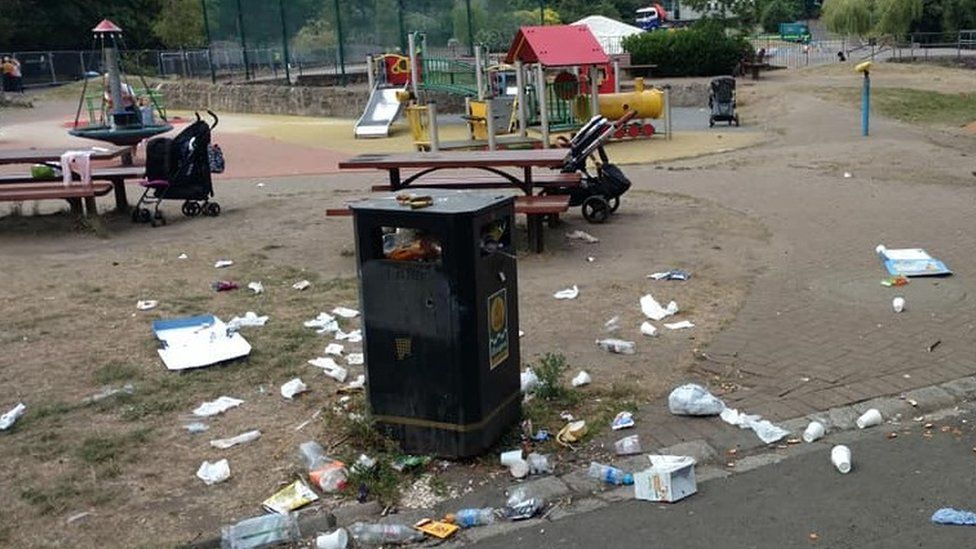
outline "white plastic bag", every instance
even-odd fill
[[[640,299],[640,304],[642,312],[649,318],[653,320],[659,321],[669,316],[676,314],[679,310],[678,305],[673,301],[669,302],[666,308],[662,307],[649,293]]]
[[[226,458],[213,463],[206,461],[202,463],[196,474],[196,476],[202,480],[208,486],[225,481],[229,478],[230,474],[229,464]]]
[[[579,294],[579,287],[575,285],[570,288],[558,291],[554,294],[554,298],[562,300],[569,300],[576,299]]]
[[[535,390],[539,386],[540,382],[538,377],[531,368],[528,368],[522,372],[521,371],[520,380],[522,393],[529,393]]]
[[[636,353],[636,347],[635,342],[616,339],[605,339],[601,340],[596,340],[596,344],[601,348],[612,353],[621,354],[626,354],[631,355]]]
[[[254,441],[261,437],[261,433],[258,429],[257,430],[249,431],[236,436],[223,439],[215,439],[210,441],[211,446],[220,449],[227,449],[236,445]]]
[[[205,417],[217,415],[240,405],[245,401],[226,396],[222,396],[213,401],[205,402],[197,408],[193,410],[193,414],[199,417]]]
[[[308,390],[307,385],[299,378],[294,378],[281,386],[280,391],[282,397],[290,400],[294,398],[295,396]]]
[[[697,384],[685,384],[674,389],[670,394],[668,399],[670,413],[677,415],[708,416],[721,414],[725,407],[725,403]]]
[[[0,430],[6,430],[13,426],[17,419],[23,415],[27,407],[22,403],[18,403],[16,406],[7,412],[0,416]]]
[[[331,312],[335,315],[348,319],[354,318],[359,315],[359,311],[349,308],[339,306],[334,308]]]

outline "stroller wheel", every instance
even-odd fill
[[[138,208],[133,210],[132,215],[132,221],[136,223],[146,223],[152,221],[152,215],[149,209],[145,208]]]
[[[714,118],[710,118],[709,121],[709,128],[714,127]]]
[[[592,196],[585,199],[582,205],[582,213],[585,219],[591,223],[604,223],[609,216],[611,211],[609,203],[601,196]]]
[[[166,226],[166,220],[162,212],[157,210],[153,217],[153,226],[156,226],[158,224]]]
[[[612,213],[616,212],[619,207],[620,203],[620,197],[613,197],[608,200],[610,211]]]
[[[203,207],[203,213],[208,216],[215,217],[219,216],[221,211],[220,205],[215,202],[207,202]]]
[[[182,212],[185,216],[190,217],[194,217],[202,213],[202,208],[198,202],[192,201],[185,201],[182,207]]]

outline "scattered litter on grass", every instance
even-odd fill
[[[138,300],[136,306],[136,308],[141,311],[151,310],[158,306],[158,300]]]
[[[663,324],[665,328],[672,330],[676,330],[692,328],[695,326],[692,322],[686,320],[674,323],[667,323]]]
[[[566,233],[566,238],[573,240],[581,240],[587,243],[595,243],[599,242],[599,239],[582,230],[577,230],[570,232]]]
[[[721,414],[726,407],[724,403],[700,385],[694,384],[685,384],[674,389],[670,394],[668,399],[670,412],[675,415],[709,416]]]
[[[197,316],[153,321],[152,326],[153,333],[162,343],[162,347],[157,351],[168,370],[181,370],[206,366],[248,355],[251,350],[250,344],[238,333],[232,330],[218,318],[212,315]]]
[[[850,172],[845,172],[844,171],[843,176],[845,179],[849,179],[853,177],[852,173]]]
[[[201,433],[209,430],[209,425],[199,422],[195,422],[184,425],[184,427],[189,433],[194,434]]]
[[[339,306],[341,307],[335,307],[331,312],[335,315],[348,319],[354,318],[359,315],[359,311],[352,309]]]
[[[258,316],[254,311],[247,311],[243,317],[235,317],[230,320],[227,325],[228,329],[236,331],[244,327],[263,327],[267,322],[269,318],[267,315],[263,316]]]
[[[529,473],[533,475],[546,474],[551,474],[554,470],[550,462],[548,455],[532,452],[525,458],[529,466]]]
[[[120,394],[124,394],[131,395],[135,393],[135,386],[131,383],[127,383],[119,388],[106,387],[100,392],[84,399],[83,402],[87,404],[94,403],[111,397]]]
[[[210,441],[211,446],[220,449],[227,449],[237,445],[258,440],[261,436],[261,430],[252,430],[233,437],[221,439],[215,439]]]
[[[299,394],[308,391],[307,385],[303,383],[300,378],[294,378],[281,386],[280,393],[283,397],[290,400]]]
[[[669,302],[665,309],[655,300],[651,294],[646,294],[640,300],[641,311],[650,319],[659,321],[669,316],[676,314],[679,310],[677,303],[673,301]]]
[[[619,324],[620,316],[614,316],[604,323],[604,327],[605,331],[610,332],[614,332],[619,330]]]
[[[298,509],[320,498],[303,480],[299,479],[290,484],[279,491],[262,502],[262,506],[272,512],[282,514],[286,514],[291,511]]]
[[[726,408],[720,412],[721,419],[727,423],[737,426],[744,429],[750,429],[766,444],[770,444],[776,442],[789,435],[789,431],[781,428],[773,424],[767,420],[762,420],[760,415],[752,415],[738,412],[738,410],[730,408]]]
[[[927,352],[933,352],[935,348],[936,348],[941,344],[941,340],[938,340],[933,343],[927,347]],[[909,378],[910,374],[906,374],[902,377]]]
[[[525,335],[525,332],[521,330],[520,329],[518,333],[520,339],[522,337]]]
[[[88,516],[92,515],[94,513],[91,511],[83,511],[85,512],[80,512],[70,516],[65,521],[66,524],[71,524],[79,520]]]
[[[232,260],[219,260],[215,262],[214,267],[219,269],[221,268],[225,268],[234,265],[234,261]]]
[[[206,461],[203,462],[195,475],[202,480],[208,486],[225,481],[230,477],[230,469],[227,459],[222,459],[213,463]]]
[[[346,356],[347,364],[352,365],[360,365],[364,364],[364,353],[351,353]]]
[[[335,332],[335,339],[338,341],[347,341],[350,343],[358,343],[362,341],[362,335],[360,329],[353,330],[348,333],[344,332],[340,329]]]
[[[217,292],[222,292],[235,290],[239,288],[239,286],[236,282],[229,280],[220,280],[212,282],[211,286],[212,289]]]
[[[568,300],[575,299],[579,296],[579,291],[578,286],[575,285],[570,288],[558,291],[553,294],[554,298],[562,300]]]
[[[348,373],[344,367],[338,365],[335,360],[329,357],[319,357],[308,361],[309,364],[323,370],[326,375],[334,379],[340,383],[344,383]]]
[[[579,387],[590,384],[592,380],[590,375],[585,371],[580,371],[571,381],[572,387]]]
[[[596,258],[592,256],[588,256],[586,259],[586,261],[591,263],[595,261]]]
[[[259,294],[263,293],[264,289],[262,282],[258,281],[253,281],[248,283],[247,287],[252,290],[254,294]]]
[[[321,408],[314,413],[312,415],[309,419],[301,423],[295,427],[295,431],[300,431],[314,420],[320,416],[322,411]]]
[[[365,375],[361,374],[357,376],[357,378],[342,388],[342,390],[347,391],[353,391],[360,390],[364,389],[365,383]]]
[[[344,346],[340,344],[336,343],[329,343],[326,347],[324,353],[327,355],[341,356],[343,354]]]
[[[632,427],[635,425],[635,421],[631,412],[627,411],[623,411],[618,413],[613,420],[611,426],[612,430],[620,430]]]
[[[959,510],[952,508],[941,508],[932,515],[931,520],[933,523],[947,525],[959,525],[976,526],[976,513],[964,510]]]
[[[183,260],[188,259],[188,255],[185,253],[181,253],[177,258]]]
[[[644,321],[640,327],[640,331],[643,335],[651,337],[655,337],[657,334],[657,330],[649,321]]]
[[[26,405],[22,403],[19,403],[0,417],[0,431],[10,429],[19,418],[23,416],[26,410]]]
[[[208,417],[220,414],[232,408],[239,406],[245,402],[242,400],[226,396],[222,396],[213,401],[204,402],[200,406],[193,410],[193,415],[200,417]]]
[[[691,276],[691,274],[682,270],[669,270],[671,271],[659,272],[651,274],[647,277],[656,280],[668,280],[687,281]]]
[[[334,316],[324,312],[320,312],[316,318],[304,322],[304,327],[315,328],[318,334],[334,333],[339,331],[339,326]]]
[[[303,291],[312,285],[308,280],[302,280],[297,282],[292,285],[292,288],[299,291]]]
[[[626,354],[630,355],[636,353],[636,347],[635,342],[616,339],[605,339],[601,340],[596,340],[596,344],[602,349],[609,352],[617,354]]]

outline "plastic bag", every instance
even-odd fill
[[[668,401],[671,413],[677,415],[708,416],[720,414],[725,408],[725,403],[697,384],[686,384],[676,388],[670,393]]]

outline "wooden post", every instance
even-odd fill
[[[515,63],[516,71],[517,99],[517,112],[520,136],[527,137],[527,127],[525,83],[524,67],[522,61],[518,60]]]
[[[550,148],[549,135],[549,127],[547,98],[546,81],[544,69],[541,63],[536,63],[536,85],[537,101],[539,108],[539,113],[541,128],[543,148]]]

